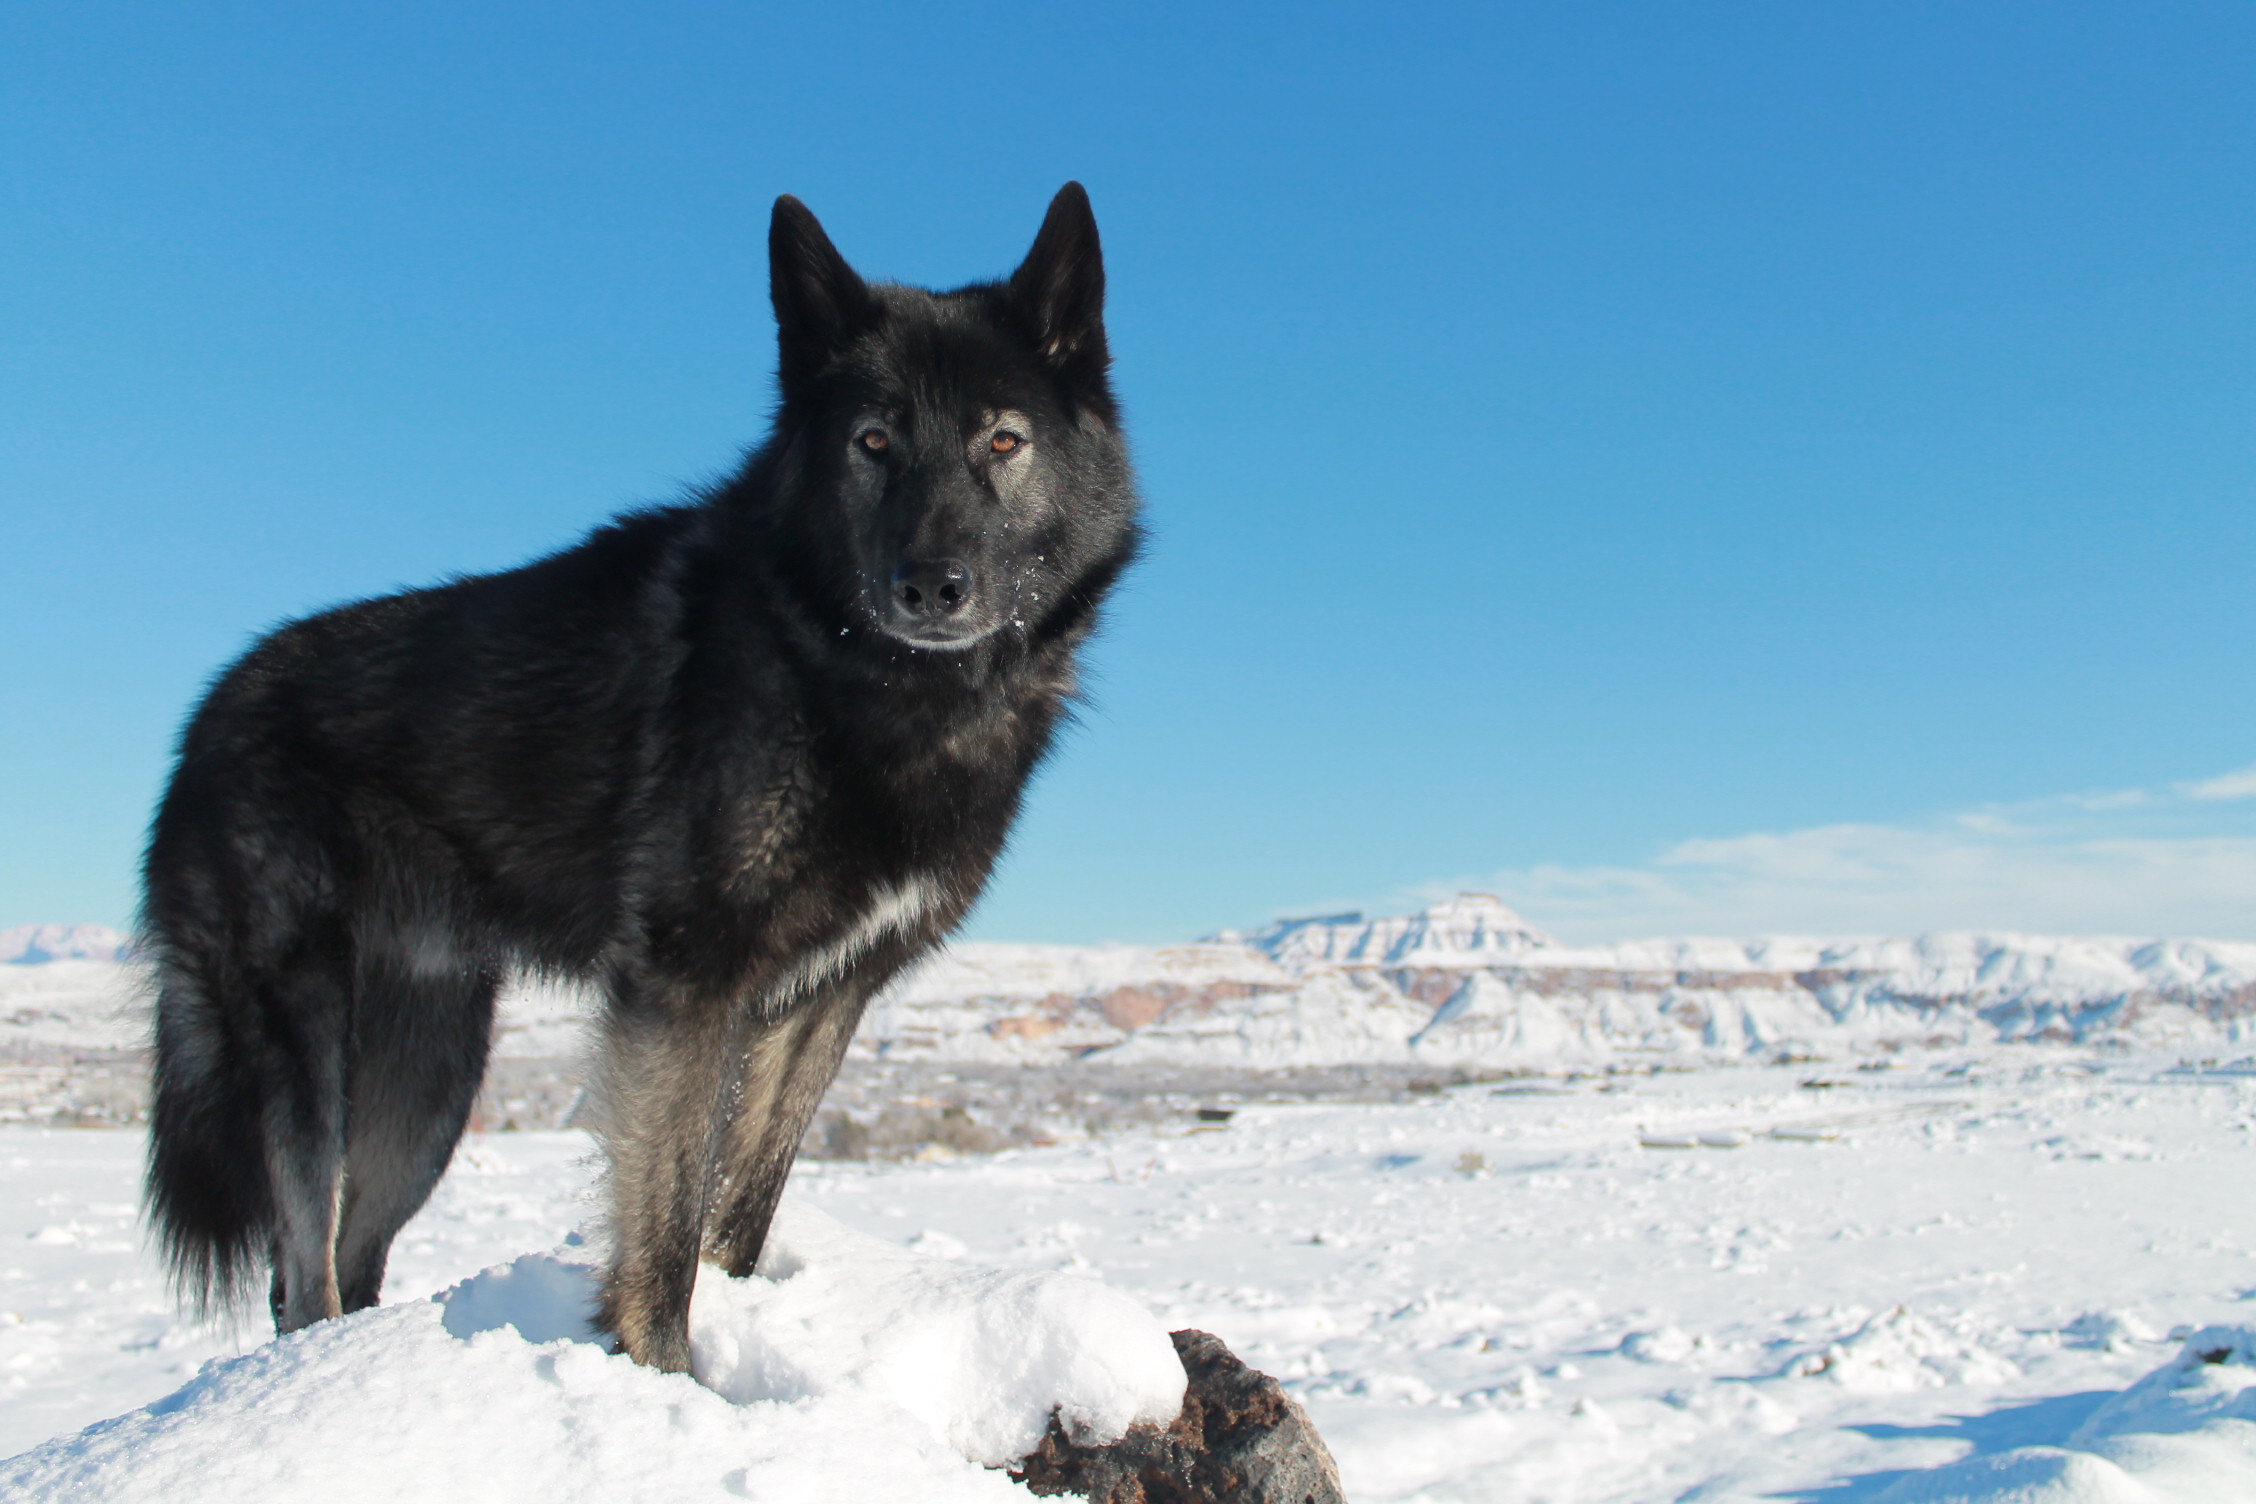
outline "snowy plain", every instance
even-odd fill
[[[0,1128],[0,1455],[0,1498],[355,1498],[909,1500],[1026,1497],[987,1461],[1050,1402],[1082,1405],[1099,1431],[1166,1387],[1150,1341],[1177,1326],[1204,1327],[1289,1384],[1329,1441],[1356,1502],[1798,1500],[1811,1503],[2256,1501],[2256,1070],[2184,1068],[2174,1054],[2026,1044],[1866,1058],[1472,1082],[1398,1104],[1251,1105],[1203,1132],[1172,1128],[929,1163],[802,1163],[775,1256],[753,1281],[701,1283],[697,1317],[705,1385],[639,1371],[573,1336],[601,1233],[591,1225],[592,1144],[572,1132],[475,1136],[396,1249],[384,1307],[289,1338],[199,1327],[175,1314],[137,1226],[138,1132]],[[980,1333],[1048,1355],[1007,1372]]]

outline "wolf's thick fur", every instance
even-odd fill
[[[1074,689],[1074,654],[1138,541],[1133,481],[1108,382],[1100,247],[1085,193],[1067,184],[1013,277],[944,293],[863,282],[796,199],[779,199],[769,236],[782,400],[773,432],[733,478],[679,506],[625,515],[575,547],[517,569],[345,606],[275,630],[221,677],[189,724],[146,853],[144,936],[159,969],[150,1204],[180,1283],[204,1307],[242,1297],[265,1266],[281,1330],[374,1303],[393,1236],[429,1195],[461,1133],[485,1064],[497,983],[513,966],[588,981],[604,993],[600,1051],[615,1242],[601,1317],[635,1359],[676,1371],[688,1365],[687,1309],[700,1253],[740,1276],[753,1268],[799,1140],[871,994],[955,926],[980,892]]]

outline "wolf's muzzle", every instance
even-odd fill
[[[964,610],[971,602],[976,582],[970,567],[958,559],[904,560],[894,570],[891,582],[892,598],[898,610],[921,622],[939,622]]]

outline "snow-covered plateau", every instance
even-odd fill
[[[980,944],[952,947],[876,1005],[858,1043],[880,1057],[1028,1061],[1098,1054],[1115,1061],[1207,1062],[1262,1067],[1414,1062],[1485,1068],[1548,1067],[1629,1057],[1729,1058],[1780,1050],[1878,1050],[2032,1040],[2222,1048],[2256,1036],[2256,943],[1947,933],[1881,940],[1663,940],[1594,948],[1560,945],[1490,895],[1465,894],[1412,915],[1368,921],[1358,914],[1288,921],[1185,946],[1089,948]]]

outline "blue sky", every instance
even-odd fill
[[[11,562],[0,598],[0,923],[129,917],[137,842],[178,722],[206,678],[267,624],[326,604],[562,547],[609,512],[720,471],[764,428],[772,366],[763,230],[775,194],[800,194],[866,273],[945,285],[1009,269],[1063,179],[1087,183],[1108,241],[1112,330],[1156,537],[1094,657],[1094,704],[1048,771],[973,932],[986,938],[1163,940],[1323,907],[1389,908],[1462,885],[1492,886],[1579,940],[1672,930],[2107,929],[2255,937],[2256,643],[2256,12],[2241,4],[1104,7],[21,4],[0,11],[0,509]]]

